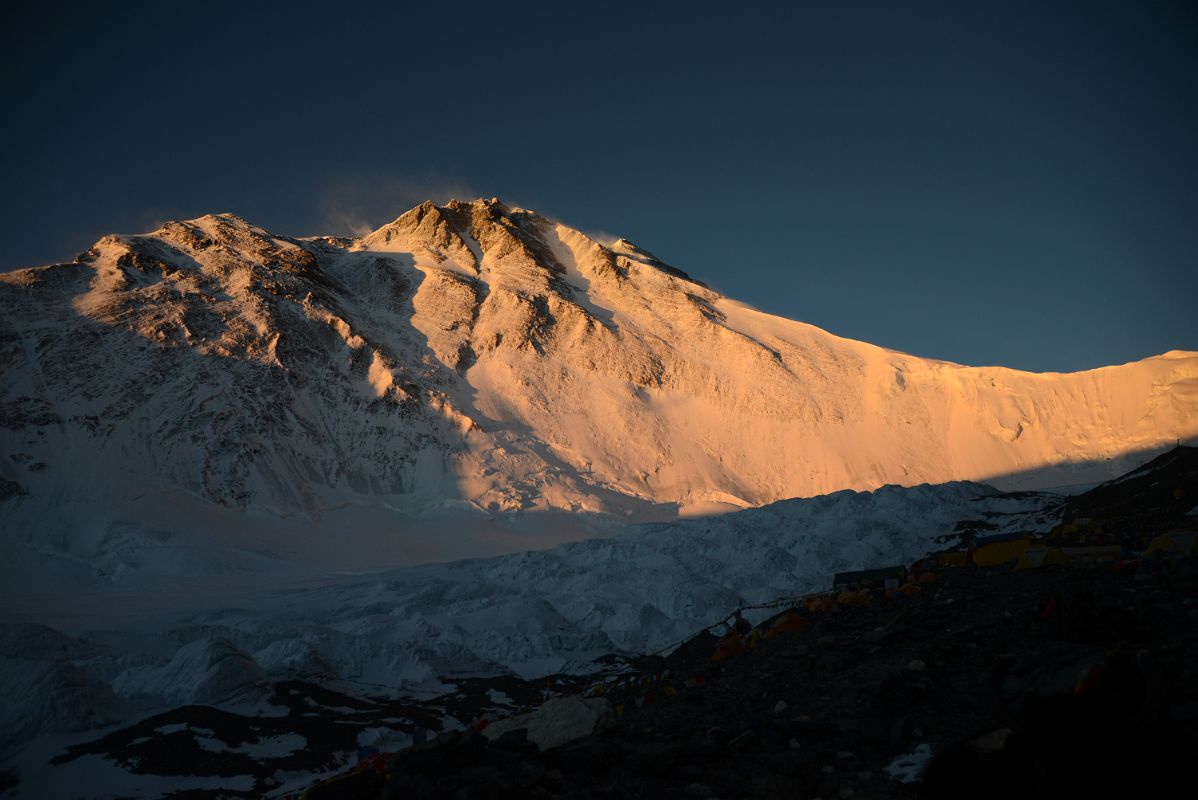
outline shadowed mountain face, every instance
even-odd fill
[[[456,503],[492,512],[559,509],[636,518],[741,507],[840,490],[1026,474],[999,484],[1006,488],[1061,485],[1109,478],[1127,466],[1123,457],[1198,436],[1198,354],[1175,351],[1136,363],[1073,374],[1037,374],[932,361],[841,338],[809,325],[764,314],[717,294],[624,239],[605,244],[550,219],[491,200],[422,205],[362,239],[282,238],[228,214],[166,224],[148,235],[104,237],[73,262],[0,275],[0,519],[51,540],[83,535],[63,521],[82,509],[134,509],[168,495],[208,508],[315,517],[346,506],[377,505],[414,512]]]
[[[1198,447],[1176,447],[1131,472],[1069,499],[1062,510],[1065,522],[1099,519],[1118,523],[1134,516],[1136,528],[1147,531],[1164,532],[1173,529],[1187,528],[1196,521],[1193,513],[1198,511]]]

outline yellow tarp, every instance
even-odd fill
[[[1014,569],[1017,571],[1064,563],[1065,559],[1061,548],[1037,546],[1025,549]]]
[[[973,552],[973,563],[983,567],[1000,565],[1018,560],[1026,549],[1031,545],[1031,540],[1021,539],[989,543],[980,546]]]

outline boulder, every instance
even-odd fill
[[[482,731],[485,736],[493,741],[510,731],[523,729],[527,731],[527,738],[543,751],[569,743],[590,734],[614,718],[614,713],[610,702],[602,698],[563,697],[550,700],[533,712],[493,722]]]

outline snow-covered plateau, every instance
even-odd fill
[[[1130,364],[1068,374],[1038,374],[928,360],[841,337],[728,300],[626,240],[602,242],[548,218],[492,200],[421,205],[362,239],[279,237],[227,213],[167,224],[150,234],[105,236],[74,262],[0,274],[0,756],[27,769],[49,745],[183,704],[258,703],[268,682],[293,677],[371,693],[435,692],[462,675],[585,671],[600,654],[664,648],[743,605],[824,588],[836,570],[910,561],[962,521],[984,519],[999,529],[1038,530],[1052,524],[1057,496],[1032,490],[1108,480],[1179,440],[1198,439],[1198,353],[1175,351]]]

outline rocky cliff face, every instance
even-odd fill
[[[1198,354],[1177,351],[1136,363],[1073,374],[1037,374],[932,361],[841,338],[809,325],[764,314],[717,294],[624,239],[604,244],[562,224],[494,200],[421,205],[362,239],[283,238],[229,214],[169,223],[148,235],[104,237],[74,262],[0,275],[0,513],[19,529],[49,525],[58,537],[80,535],[48,521],[67,507],[97,509],[163,492],[253,513],[318,515],[345,505],[376,504],[414,511],[455,500],[489,512],[552,509],[646,516],[667,503],[694,511],[753,505],[847,488],[997,478],[1003,486],[1057,485],[1115,475],[1128,463],[1122,457],[1198,436]]]

